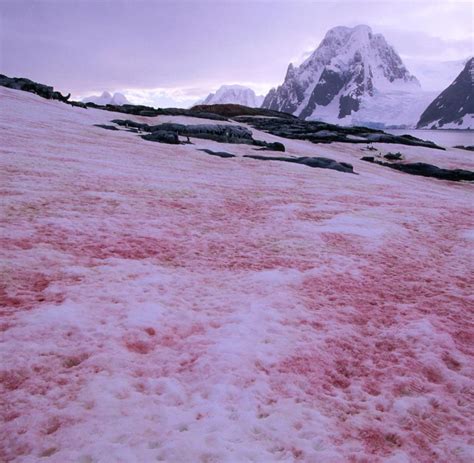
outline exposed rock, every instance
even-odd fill
[[[147,110],[143,110],[139,112],[140,116],[153,117],[157,116],[156,115],[155,111]]]
[[[270,157],[255,155],[244,155],[243,157],[267,161],[280,161],[300,164],[315,168],[329,169],[347,173],[354,173],[352,165],[344,162],[338,162],[329,158],[321,157],[299,157],[295,158],[285,157]]]
[[[180,135],[184,135],[185,130],[187,126],[183,124],[175,123],[164,123],[160,124],[154,125],[144,127],[144,130],[151,132],[153,132],[157,130],[163,130],[175,132],[179,134]]]
[[[226,118],[233,118],[237,116],[273,117],[292,119],[296,119],[296,116],[287,113],[260,108],[255,108],[234,104],[216,104],[214,105],[197,105],[191,108],[191,113],[211,113],[222,116]]]
[[[466,64],[463,70],[457,77],[452,84],[443,91],[426,109],[422,114],[416,128],[428,127],[433,128],[474,128],[474,95],[473,91],[474,61],[472,57]]]
[[[329,143],[333,142],[354,143],[369,143],[378,142],[399,144],[415,146],[420,146],[444,150],[444,148],[438,146],[432,142],[419,139],[409,135],[398,136],[386,133],[381,130],[372,129],[364,127],[342,127],[337,125],[316,121],[306,121],[299,119],[267,118],[260,118],[244,116],[239,116],[234,118],[235,121],[248,124],[260,131],[264,131],[283,138],[306,140],[316,143]]]
[[[403,157],[402,153],[398,152],[397,153],[393,153],[389,152],[383,156],[385,159],[395,161],[401,160]]]
[[[265,142],[255,141],[254,145],[255,144],[258,146],[263,146],[257,150],[262,151],[272,151],[285,152],[286,150],[284,144],[283,144],[279,142]]]
[[[361,160],[384,166],[407,173],[420,176],[429,177],[445,180],[458,181],[474,181],[474,172],[461,169],[444,169],[430,164],[418,162],[419,163],[389,163],[378,161],[373,157],[362,157]]]
[[[209,149],[200,149],[197,151],[201,151],[213,156],[215,156],[223,158],[232,158],[236,157],[236,155],[226,152],[219,152],[213,151]]]
[[[122,104],[124,105],[113,105],[109,104],[104,106],[91,102],[86,103],[86,107],[127,114],[151,117],[155,117],[160,115],[173,116],[184,116],[221,121],[227,121],[227,118],[211,112],[204,111],[196,111],[180,108],[156,108],[140,105]]]
[[[135,121],[129,120],[113,119],[115,120],[111,120],[111,122],[120,126],[128,128],[130,127],[137,128],[146,131],[151,127],[148,124],[144,123],[140,123]]]
[[[72,106],[79,107],[86,109],[87,109],[87,105],[85,103],[81,102],[73,101],[69,100],[66,102]]]
[[[59,92],[54,90],[53,86],[48,86],[34,82],[29,79],[23,78],[11,78],[4,75],[0,74],[0,85],[8,88],[25,91],[36,94],[44,98],[49,99],[58,100],[64,102],[68,102],[70,95],[64,96]]]
[[[204,139],[208,139],[219,142],[228,143],[238,143],[253,144],[254,142],[251,131],[245,127],[232,125],[208,124],[187,125],[171,123],[166,123],[150,126],[146,124],[132,123],[134,121],[125,121],[116,120],[111,121],[121,125],[138,127],[145,131],[153,133],[157,131],[161,131],[172,132],[178,135]],[[147,136],[143,136],[144,139],[156,141],[151,137]]]
[[[474,151],[474,146],[470,145],[465,145],[467,146],[461,145],[456,145],[458,146],[454,146],[454,148],[466,150],[470,151]]]
[[[176,132],[165,130],[158,130],[146,135],[142,135],[141,137],[146,140],[158,142],[163,143],[174,144],[178,144],[180,143],[178,135]]]
[[[111,125],[101,124],[94,124],[94,126],[99,127],[104,129],[116,131],[119,130],[117,127]]]

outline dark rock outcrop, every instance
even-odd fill
[[[167,134],[174,134],[176,140],[178,136],[191,137],[211,140],[224,143],[233,143],[256,144],[260,146],[272,146],[281,149],[282,144],[270,144],[253,139],[251,131],[244,126],[213,124],[203,124],[189,125],[174,123],[164,123],[156,125],[150,125],[129,120],[114,119],[111,122],[126,128],[133,128],[150,133],[141,137],[147,140],[156,141],[169,140],[162,142],[171,143],[171,139]]]
[[[254,141],[250,130],[245,127],[232,125],[208,124],[189,125],[169,123],[165,123],[157,125],[144,127],[143,130],[150,132],[162,131],[173,132],[179,135],[190,137],[213,140],[214,141],[226,143],[240,143],[253,144]],[[147,136],[143,136],[143,138],[148,139]]]
[[[394,153],[390,153],[392,152],[385,154],[383,157],[388,160],[393,161],[397,161],[402,159],[403,157],[403,156],[400,152]]]
[[[92,103],[86,103],[86,107],[127,114],[137,115],[141,116],[154,117],[162,115],[169,116],[185,116],[220,121],[227,121],[227,118],[209,111],[196,111],[180,108],[155,108],[147,106],[126,104],[122,105],[107,105],[103,106]]]
[[[414,175],[435,178],[443,180],[460,181],[474,181],[474,172],[461,169],[445,169],[426,163],[389,163],[376,160],[374,157],[362,157],[361,160],[362,160]]]
[[[142,138],[146,140],[170,144],[180,144],[179,138],[177,133],[172,131],[164,130],[158,130],[146,135],[142,135]]]
[[[286,150],[284,144],[279,142],[273,142],[255,141],[254,144],[262,147],[257,150],[262,151],[270,151],[285,152]]]
[[[243,116],[234,117],[235,121],[248,124],[256,129],[284,138],[310,141],[314,143],[329,143],[333,142],[354,143],[372,143],[376,142],[398,144],[414,146],[419,146],[445,150],[431,141],[422,140],[412,136],[408,135],[399,136],[386,133],[381,130],[372,129],[364,127],[346,127],[315,121],[306,121],[299,119],[265,118],[258,118]]]
[[[467,146],[461,145],[456,145],[458,146],[454,146],[454,148],[461,149],[469,151],[474,151],[474,146],[470,145],[465,145]]]
[[[115,126],[103,124],[94,124],[95,127],[99,127],[107,130],[118,131],[119,129]]]
[[[55,89],[51,86],[40,84],[25,78],[11,78],[4,75],[0,74],[0,85],[12,89],[25,91],[36,94],[41,97],[48,99],[58,100],[64,102],[68,102],[71,95],[63,96],[60,92],[53,90]]]
[[[236,157],[236,155],[226,152],[218,152],[208,149],[200,149],[197,151],[201,151],[213,156],[221,157],[222,158],[232,158]]]
[[[329,169],[347,173],[354,173],[352,165],[344,162],[338,162],[329,158],[321,157],[299,157],[295,158],[285,157],[271,157],[255,155],[244,155],[243,157],[267,161],[280,161],[294,163],[304,165],[315,168]]]
[[[118,125],[127,128],[131,128],[129,127],[140,129],[146,131],[148,131],[150,127],[148,124],[144,123],[140,123],[135,121],[129,120],[113,119],[115,120],[111,120],[111,122]]]
[[[273,117],[290,119],[294,119],[297,117],[287,113],[260,108],[249,107],[236,104],[217,104],[213,105],[196,105],[189,110],[193,113],[210,113],[227,118],[233,118],[237,116]]]

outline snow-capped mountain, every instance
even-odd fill
[[[292,113],[304,119],[321,120],[342,124],[367,123],[377,123],[383,125],[390,125],[416,123],[423,106],[430,97],[422,92],[419,82],[407,69],[393,47],[389,45],[381,34],[374,34],[369,26],[362,25],[352,28],[339,26],[329,30],[319,46],[299,67],[289,66],[283,84],[276,89],[272,89],[265,98],[262,107]],[[413,105],[419,108],[414,110]]]
[[[431,103],[422,114],[416,128],[441,128],[474,129],[474,58],[470,58],[461,72],[453,82],[440,94]]]
[[[207,105],[220,104],[237,104],[250,107],[260,107],[264,98],[263,96],[257,96],[253,90],[247,87],[239,85],[223,85],[214,93],[210,93],[201,104]]]
[[[106,91],[105,91],[99,96],[91,96],[83,98],[82,102],[86,103],[91,102],[100,105],[105,105],[109,104],[114,105],[120,105],[129,104],[129,102],[124,95],[120,93],[116,93],[112,94]]]

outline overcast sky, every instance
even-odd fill
[[[341,0],[325,1],[272,0],[264,1],[189,0],[185,1],[134,0],[0,0],[0,73],[12,76],[21,76],[52,85],[64,92],[80,97],[108,90],[125,92],[134,102],[166,106],[175,105],[186,106],[223,84],[245,84],[262,94],[282,82],[289,62],[299,63],[308,53],[316,48],[328,29],[338,25],[352,26],[366,24],[383,34],[399,53],[410,71],[417,76],[425,90],[443,90],[460,71],[463,63],[473,52],[473,2],[448,0],[374,1]]]

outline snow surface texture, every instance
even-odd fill
[[[222,85],[216,92],[209,94],[201,104],[207,105],[222,104],[237,104],[252,107],[260,107],[263,101],[264,96],[257,96],[253,90],[247,87],[239,85]]]
[[[100,105],[105,105],[109,104],[114,105],[119,105],[130,104],[124,94],[118,93],[114,93],[113,95],[106,91],[105,91],[99,96],[91,96],[83,98],[82,102],[86,103],[91,102]]]
[[[412,176],[360,161],[361,145],[333,144],[324,146],[286,140],[254,131],[256,138],[284,142],[289,156],[319,155],[353,163],[358,175],[241,158],[253,148],[194,139],[195,145],[171,146],[148,142],[127,131],[113,132],[92,126],[119,117],[106,111],[73,107],[3,87],[0,91],[3,232],[1,236],[3,270],[0,385],[2,396],[0,461],[28,463],[209,462],[471,462],[473,458],[472,422],[473,400],[472,252],[474,235],[472,186]],[[407,158],[473,169],[470,152],[376,145],[380,150],[401,150]],[[238,158],[221,160],[198,151],[198,147],[235,153]],[[163,119],[128,116],[138,121],[158,123]]]
[[[434,93],[422,91],[417,79],[409,73],[398,55],[381,34],[373,34],[371,28],[363,25],[352,28],[338,27],[330,29],[317,49],[297,68],[290,64],[283,84],[276,89],[272,89],[266,97],[262,106],[266,108],[289,112],[309,120],[318,120],[345,125],[355,125],[363,123],[377,124],[381,126],[392,126],[396,125],[415,126],[421,113],[432,100]]]

